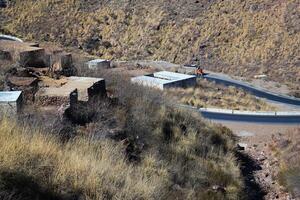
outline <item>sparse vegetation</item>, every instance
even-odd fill
[[[181,103],[193,106],[200,108],[201,107],[210,107],[230,109],[239,110],[254,110],[252,111],[261,110],[267,111],[276,109],[270,106],[265,102],[259,99],[258,99],[244,91],[243,90],[232,87],[227,88],[227,87],[203,80],[199,80],[195,87],[186,88],[180,88],[170,89],[165,92],[170,97]]]

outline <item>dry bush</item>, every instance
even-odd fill
[[[200,80],[195,87],[185,88],[180,88],[170,89],[165,92],[168,96],[181,103],[193,106],[200,108],[201,107],[213,107],[229,109],[242,110],[254,110],[252,111],[261,110],[267,111],[270,110],[275,110],[275,108],[269,105],[265,102],[254,97],[241,89],[238,89],[234,87],[227,87],[210,82],[206,80]]]

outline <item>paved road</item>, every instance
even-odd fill
[[[0,40],[6,40],[15,41],[22,42],[24,41],[18,38],[13,36],[5,35],[0,34]]]

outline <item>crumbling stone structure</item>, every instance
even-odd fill
[[[38,44],[34,43],[25,43],[14,41],[4,40],[0,40],[0,51],[5,52],[9,52],[11,56],[5,56],[9,59],[11,59],[19,63],[21,67],[46,67],[46,57],[45,50],[42,48],[38,47]]]
[[[83,102],[87,102],[91,100],[96,97],[106,96],[106,91],[105,80],[100,78],[78,77],[68,77],[66,83],[60,87],[45,87],[40,89],[36,94],[36,99],[39,105],[52,105],[73,104],[79,101]]]

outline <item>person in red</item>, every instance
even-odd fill
[[[196,70],[196,75],[199,76],[203,76],[204,74],[204,70],[198,66]]]

